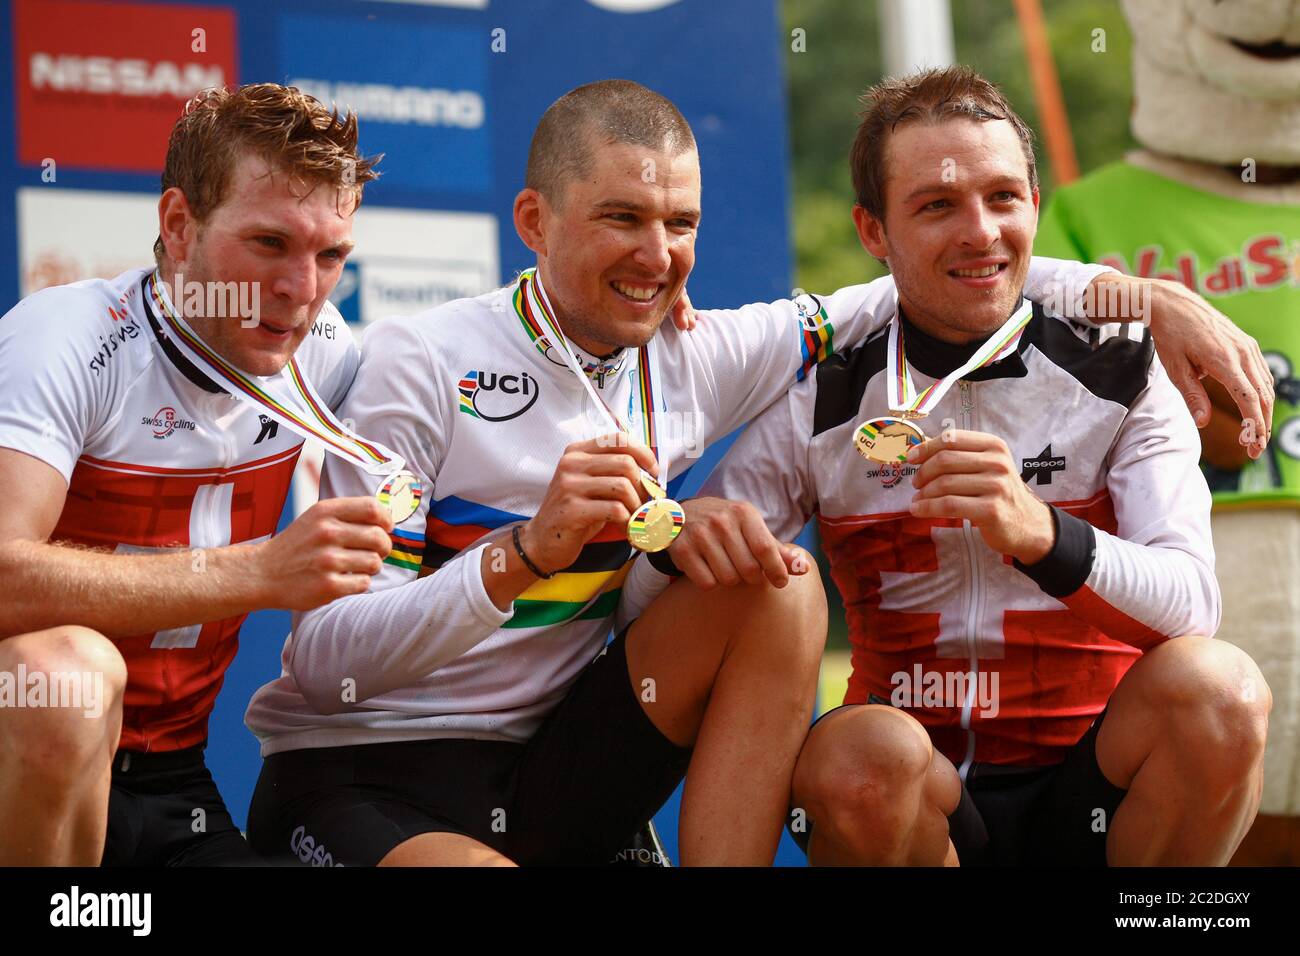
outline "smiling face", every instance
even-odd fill
[[[939,123],[911,122],[890,133],[884,152],[884,222],[855,205],[853,213],[861,241],[871,254],[888,262],[904,312],[919,328],[947,342],[970,342],[992,333],[1008,318],[1019,299],[1028,271],[1037,220],[1038,192],[1030,186],[1027,160],[1015,129],[1008,121],[955,118]]]
[[[264,159],[245,155],[234,165],[224,200],[201,222],[195,218],[179,188],[168,189],[160,202],[160,227],[168,253],[160,271],[169,284],[178,271],[187,283],[257,283],[258,324],[244,323],[239,316],[204,316],[185,311],[186,319],[207,344],[245,372],[256,375],[273,375],[282,369],[309,332],[319,312],[341,276],[343,264],[352,247],[353,199],[330,185],[295,182],[281,170],[273,173]],[[178,290],[172,294],[177,307],[185,308]]]
[[[620,143],[593,144],[590,175],[566,182],[557,206],[536,190],[524,189],[515,200],[515,222],[521,238],[537,255],[540,275],[566,335],[587,352],[603,356],[622,347],[638,347],[651,339],[680,293],[694,265],[696,231],[699,225],[701,184],[698,157],[694,150],[671,153]]]

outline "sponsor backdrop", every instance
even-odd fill
[[[675,100],[693,126],[700,144],[704,181],[703,224],[690,294],[699,306],[727,306],[789,294],[785,97],[777,0],[291,0],[212,3],[90,2],[86,0],[0,0],[5,72],[14,90],[0,109],[0,313],[22,296],[46,286],[95,275],[109,276],[150,261],[156,229],[156,198],[168,132],[187,97],[207,86],[258,81],[286,82],[360,112],[364,152],[385,154],[382,179],[369,187],[354,228],[358,246],[334,297],[353,329],[384,315],[409,313],[492,288],[531,263],[510,222],[511,201],[521,184],[531,130],[548,104],[577,84],[608,77],[635,78]],[[242,710],[254,688],[277,674],[288,614],[267,611],[251,616],[212,721],[208,759],[233,815],[242,826],[259,765],[256,742],[242,725]],[[285,521],[312,501],[319,456],[305,453]],[[667,842],[675,849],[676,797],[657,818]],[[800,859],[785,837],[780,861]]]

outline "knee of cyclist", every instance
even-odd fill
[[[827,827],[845,840],[861,841],[884,853],[904,841],[914,826],[916,815],[925,794],[926,775],[932,754],[921,736],[909,732],[857,734],[852,731],[861,730],[846,723],[835,729],[841,733],[810,736],[796,766],[794,785],[795,806],[805,808],[815,826]]]
[[[58,778],[104,753],[104,735],[119,724],[113,717],[120,712],[127,671],[123,659],[112,643],[93,629],[70,625],[10,638],[0,644],[0,679],[9,681],[13,705],[0,714],[4,729],[0,736],[0,752],[21,758],[19,766],[23,775]]]

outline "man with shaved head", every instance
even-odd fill
[[[368,592],[295,616],[280,678],[258,691],[246,716],[267,757],[249,815],[249,841],[264,854],[294,853],[302,862],[395,865],[607,862],[685,777],[679,853],[686,864],[766,864],[773,859],[788,804],[791,775],[808,725],[826,627],[825,596],[805,552],[770,539],[757,516],[745,524],[671,501],[695,456],[771,404],[838,349],[859,344],[886,320],[894,292],[888,279],[827,295],[702,313],[689,334],[664,321],[692,269],[701,214],[699,157],[688,125],[670,101],[635,83],[613,79],[576,88],[547,109],[536,132],[513,223],[538,262],[503,289],[370,327],[344,415],[404,458],[421,483],[407,516],[397,516],[392,551]],[[719,532],[695,552],[695,581],[682,579],[647,601],[682,524]],[[1103,269],[1045,260],[1028,267],[1027,295],[1042,298],[1054,280],[1083,290]],[[322,479],[324,496],[363,494],[365,473],[331,460]]]

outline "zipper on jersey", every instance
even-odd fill
[[[234,428],[223,429],[224,447],[224,453],[223,468],[229,468],[234,464],[239,455],[238,439]],[[214,399],[213,412],[218,419],[222,417],[215,407],[217,403]]]
[[[966,699],[962,702],[961,725],[967,736],[966,752],[959,771],[960,779],[965,780],[975,754],[975,733],[972,727],[972,714],[978,679],[978,628],[983,597],[981,565],[977,539],[979,534],[969,521],[963,518],[963,531],[970,568],[970,593],[968,606],[966,634],[969,658],[967,690]],[[967,431],[974,430],[973,418],[974,412],[973,389],[972,384],[965,380],[959,380],[961,400],[961,428]]]

